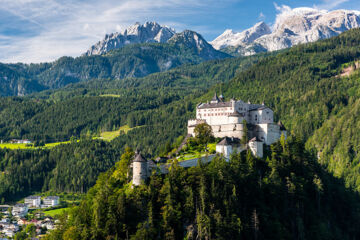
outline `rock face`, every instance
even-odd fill
[[[212,45],[207,42],[201,35],[193,31],[189,30],[188,30],[183,31],[183,32],[175,34],[172,38],[168,40],[168,43],[186,47],[187,48],[191,49],[198,55],[202,58],[206,60],[215,59],[219,59],[228,57],[230,56],[226,54],[221,52],[214,49]]]
[[[272,33],[269,27],[266,23],[262,22],[259,22],[254,26],[242,32],[238,33],[230,29],[227,30],[222,34],[214,40],[211,42],[212,46],[216,49],[220,49],[224,48],[228,46],[242,46],[244,47],[252,43],[261,36]]]
[[[153,42],[163,43],[167,41],[175,34],[174,30],[170,28],[165,26],[161,26],[155,22],[147,22],[144,24],[136,23],[123,31],[118,33],[107,34],[103,40],[98,42],[89,49],[84,55],[88,56],[95,55],[100,55],[114,49],[117,49],[129,44],[140,43],[149,43]]]
[[[237,53],[241,55],[250,55],[259,52],[274,51],[290,47],[298,44],[311,42],[335,36],[347,30],[360,27],[360,11],[341,10],[329,11],[307,8],[299,8],[291,9],[288,7],[284,7],[281,13],[277,15],[276,21],[271,32],[265,23],[257,23],[254,27],[239,33],[235,33],[231,30],[227,30],[221,35],[210,43],[217,49],[226,50],[228,52]]]

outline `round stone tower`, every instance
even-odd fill
[[[135,155],[133,162],[133,185],[138,186],[140,185],[147,179],[148,175],[148,165],[147,160],[139,153],[141,152],[136,152]]]

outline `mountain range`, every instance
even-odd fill
[[[335,36],[347,30],[360,27],[360,11],[346,10],[340,10],[328,11],[309,8],[285,8],[277,17],[275,23],[271,26],[263,22],[259,22],[252,27],[241,32],[236,32],[231,29],[227,29],[219,36],[209,43],[216,49],[236,56],[241,55],[252,55],[261,52],[275,51],[290,47],[298,44],[307,43]],[[166,26],[162,26],[155,22],[147,22],[144,24],[136,23],[123,31],[106,35],[105,38],[94,45],[84,54],[88,56],[103,54],[111,50],[119,48],[129,44],[154,42],[161,43],[171,42],[173,38],[177,38],[177,34],[174,29]],[[207,49],[212,49],[205,40],[202,40]],[[192,46],[196,46],[195,40]]]
[[[143,25],[138,22],[133,25],[122,31],[117,33],[113,33],[105,35],[105,38],[94,45],[90,47],[90,48],[84,55],[88,56],[95,55],[100,55],[105,53],[111,50],[120,48],[126,45],[137,43],[165,43],[175,34],[175,30],[171,28],[165,26],[161,26],[155,22],[147,22]]]
[[[227,58],[231,56],[223,52],[216,50],[199,34],[193,31],[187,30],[180,33],[174,33],[170,28],[162,27],[156,23],[146,23],[143,25],[136,24],[130,27],[121,34],[108,35],[105,40],[92,47],[87,53],[82,56],[74,58],[70,57],[63,57],[51,63],[33,64],[0,64],[0,96],[21,96],[48,89],[57,89],[73,83],[84,82],[94,79],[111,79],[136,78],[143,77],[152,73],[166,71],[172,68],[185,64],[197,64],[204,61],[210,60]]]
[[[0,96],[25,95],[43,90],[60,88],[72,83],[85,82],[94,79],[119,79],[145,76],[157,72],[162,72],[184,64],[197,64],[203,61],[227,58],[232,56],[251,55],[262,52],[274,51],[290,47],[297,44],[311,42],[337,35],[344,31],[360,26],[360,11],[337,10],[329,12],[308,8],[286,9],[278,15],[274,25],[270,27],[265,22],[261,22],[242,32],[235,32],[231,30],[227,30],[209,44],[199,33],[189,30],[178,33],[173,29],[155,22],[137,23],[120,32],[106,35],[103,40],[90,47],[88,51],[78,58],[62,57],[54,62],[39,64],[0,64]]]
[[[296,8],[294,9],[286,9],[277,16],[275,23],[271,28],[265,23],[261,22],[242,32],[235,32],[232,30],[227,30],[211,42],[214,48],[220,50],[237,55],[251,55],[259,52],[274,51],[279,50],[303,43],[307,43],[335,36],[347,30],[360,27],[360,11],[355,11],[343,10],[327,11],[308,8]]]
[[[105,54],[112,50],[121,48],[127,45],[147,43],[170,43],[176,45],[181,45],[192,50],[206,60],[223,58],[228,57],[227,55],[217,51],[199,34],[190,30],[185,30],[180,33],[176,33],[174,29],[166,26],[162,26],[156,22],[147,22],[142,25],[138,22],[122,31],[105,35],[105,38],[94,45],[84,54],[85,56],[100,55]]]

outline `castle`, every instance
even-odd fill
[[[246,103],[240,100],[230,99],[230,101],[225,101],[223,94],[219,98],[216,93],[210,102],[198,104],[196,110],[196,119],[188,120],[188,136],[195,136],[194,130],[197,125],[202,123],[206,123],[211,126],[214,137],[223,139],[216,145],[216,152],[222,155],[228,160],[233,151],[240,152],[249,148],[254,156],[263,158],[263,148],[264,144],[269,145],[279,140],[282,134],[286,137],[287,131],[280,121],[278,123],[274,123],[272,110],[264,104],[256,104]],[[146,160],[137,150],[132,164],[133,172],[133,185],[141,185],[151,174],[152,169],[156,169],[156,165],[150,160]],[[179,163],[183,167],[196,166],[197,162],[195,158],[190,160]],[[203,161],[211,161],[216,154],[203,158]],[[240,142],[246,134],[246,139],[251,139],[246,143]],[[162,172],[166,171],[166,166],[163,165]]]
[[[263,155],[263,144],[269,145],[275,142],[280,138],[283,133],[286,138],[286,130],[281,122],[274,123],[273,116],[274,115],[273,111],[263,103],[261,104],[251,104],[250,102],[246,103],[241,100],[231,99],[227,102],[222,94],[218,97],[216,93],[210,102],[198,104],[196,110],[196,119],[192,119],[188,121],[188,134],[194,136],[195,127],[199,124],[206,123],[211,126],[214,137],[219,138],[225,138],[216,146],[217,152],[222,153],[227,159],[235,149],[239,152],[243,150],[243,146],[239,143],[239,139],[242,139],[245,134],[248,139],[252,139],[247,144],[255,156],[262,157]],[[244,124],[246,124],[246,134]]]

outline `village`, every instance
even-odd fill
[[[23,203],[18,203],[14,205],[0,205],[0,214],[1,218],[0,223],[0,239],[10,239],[14,237],[16,233],[21,232],[30,236],[34,239],[38,239],[44,234],[48,233],[48,231],[55,229],[56,225],[58,221],[51,216],[47,216],[43,211],[56,208],[60,205],[60,197],[56,196],[47,196],[42,198],[41,196],[29,196],[25,198]]]

